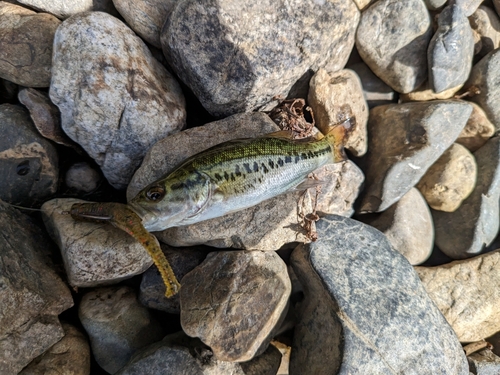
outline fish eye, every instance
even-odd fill
[[[163,187],[159,186],[153,186],[146,192],[146,196],[148,200],[154,201],[158,201],[162,199],[165,195],[165,190]]]

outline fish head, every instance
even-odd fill
[[[190,173],[174,173],[149,185],[140,192],[127,204],[141,217],[144,228],[149,231],[161,231],[168,228],[183,225],[182,222],[188,220],[201,213],[208,203],[212,195],[213,187],[210,179],[207,175],[197,172]]]

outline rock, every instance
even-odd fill
[[[241,363],[224,362],[216,358],[211,350],[199,340],[187,337],[182,331],[167,336],[160,342],[148,346],[135,355],[132,359],[117,375],[140,375],[144,374],[157,375],[164,375],[167,368],[170,374],[189,375],[193,374],[206,375],[219,375],[223,374],[240,375],[275,375],[280,363],[281,353],[271,344],[263,354],[247,362]]]
[[[384,233],[392,246],[396,250],[403,255],[413,265],[421,264],[428,259],[433,249],[434,241],[434,230],[431,213],[424,198],[417,189],[412,188],[397,202],[390,207],[374,220],[366,222]]]
[[[19,89],[18,85],[10,81],[0,78],[0,104],[3,103],[8,103],[15,104]]]
[[[481,48],[478,53],[479,57],[483,57],[490,52],[500,47],[500,19],[495,11],[485,6],[480,6],[469,18],[470,26],[480,37]]]
[[[498,307],[500,303],[500,297],[497,291],[500,286],[500,277],[496,269],[500,263],[500,249],[470,259],[457,261],[436,267],[419,267],[415,268],[422,282],[430,297],[436,304],[456,333],[461,342],[471,342],[478,341],[500,331],[500,311]]]
[[[158,271],[156,265],[152,265],[143,275],[140,287],[139,301],[146,307],[163,311],[173,314],[180,314],[180,306],[179,293],[169,298],[165,297],[165,285]],[[207,250],[195,248],[184,248],[180,249],[172,248],[162,243],[161,247],[178,280],[181,281],[183,277],[201,263],[206,258]]]
[[[68,198],[51,200],[42,204],[42,214],[45,225],[49,233],[60,249],[69,282],[74,287],[91,287],[113,284],[142,273],[154,263],[142,245],[123,231],[108,224],[83,221],[76,221],[66,214],[74,203],[85,202],[81,200]]]
[[[132,2],[125,0],[114,0],[114,5],[118,11],[132,29],[147,42],[158,48],[161,48],[160,35],[161,29],[168,15],[172,10],[176,3],[176,0],[160,0],[138,1]]]
[[[353,65],[349,65],[348,68],[356,72],[361,82],[365,99],[370,109],[378,105],[389,104],[395,102],[395,92],[371,71],[365,63],[358,63]]]
[[[469,151],[473,152],[477,150],[485,144],[489,138],[493,136],[495,132],[495,127],[488,119],[485,113],[477,104],[470,102],[473,108],[472,113],[465,127],[460,134],[456,141],[458,143],[466,147]]]
[[[152,318],[148,310],[139,303],[135,292],[130,287],[108,287],[94,290],[85,294],[82,299],[79,309],[79,317],[84,328],[89,336],[93,355],[98,364],[106,371],[112,374],[116,372],[126,364],[135,352],[145,346],[161,340],[165,336],[165,331],[159,323]]]
[[[500,95],[500,87],[497,83],[500,79],[500,48],[497,49],[489,53],[473,67],[469,78],[464,87],[466,90],[474,87],[478,89],[479,93],[471,97],[471,100],[477,103],[485,112],[497,130],[500,129],[500,106],[498,106],[498,98]]]
[[[76,14],[87,11],[104,11],[112,14],[117,12],[115,11],[113,5],[112,0],[53,0],[49,1],[41,0],[16,0],[20,3],[40,11],[50,13],[61,19],[65,19]]]
[[[77,190],[78,191],[86,193],[89,193],[95,190],[99,185],[101,181],[101,177],[98,171],[92,167],[86,162],[79,162],[74,164],[70,167],[66,173],[65,178],[65,183],[68,188]]]
[[[245,362],[264,352],[273,336],[274,331],[278,328],[286,314],[291,289],[291,285],[285,264],[275,252],[240,251],[211,252],[202,264],[184,276],[180,292],[181,308],[181,324],[185,333],[192,337],[199,337],[206,345],[210,346],[214,354],[220,361]]]
[[[291,264],[304,287],[305,298],[299,308],[300,320],[294,331],[289,375],[302,374],[415,374],[433,374],[468,375],[468,367],[463,350],[453,331],[427,294],[414,270],[402,255],[395,251],[382,233],[369,226],[348,218],[331,215],[321,220],[317,225],[319,240],[313,243],[299,245],[292,254]]]
[[[39,204],[54,194],[57,190],[59,174],[58,167],[58,158],[56,150],[52,144],[38,134],[26,110],[19,106],[8,104],[1,104],[0,109],[0,156],[0,195],[0,199],[16,205],[30,206]]]
[[[357,6],[359,10],[363,10],[367,8],[373,1],[374,0],[354,0],[354,1]]]
[[[69,289],[57,274],[49,258],[51,254],[53,246],[50,240],[40,228],[34,225],[28,217],[0,201],[0,304],[1,308],[0,321],[0,374],[5,375],[16,375],[33,359],[43,353],[62,338],[64,334],[60,323],[57,316],[72,306],[73,302]]]
[[[64,337],[46,352],[33,360],[30,364],[19,373],[19,375],[33,375],[56,374],[81,375],[90,375],[90,349],[87,338],[80,331],[70,324],[62,323],[62,327],[64,330]]]
[[[452,212],[433,211],[433,218],[435,226],[436,244],[442,252],[454,259],[461,259],[470,257],[478,254],[495,239],[499,229],[499,222],[500,210],[499,206],[500,192],[500,137],[493,137],[487,143],[473,154],[476,160],[477,168],[477,180],[475,189],[456,211]]]
[[[348,137],[344,146],[347,150],[351,151],[354,156],[361,156],[365,154],[367,150],[367,137],[366,126],[368,119],[368,105],[363,95],[363,91],[360,79],[355,72],[347,69],[335,73],[329,74],[323,69],[319,69],[310,81],[310,88],[308,98],[308,102],[313,111],[316,125],[323,134],[326,134],[331,127],[353,117],[355,118],[356,124],[354,130]]]
[[[498,15],[500,15],[500,0],[493,0],[492,2],[495,9]]]
[[[466,17],[470,17],[478,8],[480,5],[484,0],[450,0],[451,5],[455,4],[462,8],[464,11]]]
[[[443,9],[438,18],[438,27],[430,42],[428,50],[429,82],[432,89],[437,93],[457,87],[461,87],[467,79],[472,67],[472,61],[474,53],[474,39],[469,22],[462,8],[457,5],[450,5]]]
[[[484,350],[472,354],[468,357],[469,365],[471,369],[473,374],[482,375],[495,375],[500,373],[500,358],[494,354],[491,350]]]
[[[50,98],[60,108],[62,128],[70,138],[80,144],[97,163],[110,183],[117,189],[124,189],[147,151],[157,140],[184,128],[186,115],[184,99],[179,85],[161,64],[154,59],[145,44],[123,23],[112,16],[99,12],[89,12],[79,14],[65,21],[57,30],[54,42],[53,65],[53,75],[50,88]]]
[[[399,94],[400,102],[420,101],[441,100],[453,98],[460,89],[462,85],[454,87],[443,91],[437,94],[430,86],[429,81],[427,81],[418,88],[412,92],[405,94]]]
[[[363,60],[375,74],[396,91],[403,93],[411,92],[422,84],[427,79],[427,66],[426,55],[427,47],[432,35],[432,31],[429,14],[422,0],[410,0],[403,2],[395,0],[379,0],[363,12],[356,36],[356,46]]]
[[[446,4],[447,0],[424,0],[425,5],[426,5],[429,10],[437,10]]]
[[[473,155],[463,146],[455,142],[427,171],[417,185],[417,187],[423,195],[430,207],[436,210],[448,212],[453,212],[461,206],[462,201],[468,197],[475,187],[477,174],[477,166]]]
[[[351,0],[334,0],[314,2],[280,0],[272,3],[262,3],[257,6],[252,3],[243,3],[239,6],[234,6],[234,2],[229,0],[215,0],[210,7],[200,7],[197,0],[178,2],[164,24],[161,37],[163,51],[174,71],[186,85],[190,87],[205,108],[214,116],[225,117],[236,113],[247,112],[262,108],[276,95],[286,97],[300,77],[324,67],[327,71],[337,71],[345,66],[354,43],[354,35],[359,19],[359,11]]]
[[[360,212],[378,212],[383,211],[396,202],[417,183],[427,170],[456,139],[464,127],[473,107],[464,102],[450,100],[446,101],[419,102],[378,106],[371,110],[368,124],[369,142],[368,152],[365,158],[364,165],[366,180],[365,194],[360,207]]]
[[[52,15],[42,13],[38,14],[23,7],[0,1],[0,77],[4,78],[20,85],[30,87],[48,87],[51,79],[51,66],[52,46],[55,32],[61,22]]]

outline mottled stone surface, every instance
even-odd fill
[[[20,106],[3,103],[0,107],[0,176],[0,199],[13,204],[30,206],[41,203],[55,193],[57,189],[59,175],[58,164],[58,156],[54,146],[37,132],[26,110]]]
[[[433,211],[433,216],[436,234],[436,244],[442,252],[454,259],[463,259],[479,254],[484,247],[489,245],[495,238],[499,229],[499,219],[500,211],[499,207],[500,191],[500,137],[493,137],[486,144],[474,153],[477,165],[477,180],[475,189],[456,211],[452,212]]]
[[[0,6],[0,77],[27,87],[48,87],[51,79],[51,68],[52,46],[55,32],[61,22],[55,17],[49,14],[37,13],[22,7],[1,1]]]
[[[49,375],[53,374],[82,375],[90,375],[90,349],[88,341],[85,335],[72,325],[66,323],[62,323],[62,327],[64,331],[64,337],[54,345],[46,352],[33,360],[30,364],[19,373],[19,375]]]
[[[322,133],[326,134],[333,125],[339,124],[350,118],[355,118],[355,127],[352,133],[350,133],[344,145],[347,150],[351,151],[354,156],[361,156],[365,154],[367,150],[367,133],[366,126],[368,119],[368,106],[363,94],[363,90],[360,79],[354,71],[347,69],[334,73],[328,74],[324,69],[320,69],[311,79],[308,97],[308,103],[311,107],[314,114],[315,124]]]
[[[468,77],[472,66],[472,61],[474,53],[474,39],[469,22],[462,8],[457,5],[449,5],[443,9],[438,18],[438,27],[429,44],[428,51],[429,81],[433,90],[438,93],[464,84]]]
[[[453,212],[461,205],[462,201],[468,197],[475,187],[477,174],[477,167],[474,156],[463,146],[455,142],[427,171],[417,185],[417,187],[424,196],[430,207],[436,210],[448,212]]]
[[[470,17],[478,8],[484,0],[449,0],[450,4],[456,4],[462,8],[463,8],[466,17]]]
[[[156,141],[183,128],[186,116],[184,98],[178,83],[152,55],[144,43],[123,23],[110,15],[99,12],[87,12],[76,15],[65,21],[57,30],[54,41],[53,66],[53,75],[50,87],[50,98],[60,108],[62,127],[69,137],[81,145],[90,156],[98,163],[107,179],[116,188],[125,189],[135,170],[140,164],[146,152]]]
[[[478,52],[478,56],[482,57],[500,46],[500,19],[496,12],[490,8],[485,6],[480,6],[469,18],[471,28],[478,34],[480,38],[479,42],[481,47]]]
[[[371,110],[368,124],[369,144],[368,151],[363,168],[365,172],[366,180],[365,193],[359,209],[363,212],[378,212],[386,209],[398,200],[417,183],[427,170],[456,139],[464,127],[472,111],[472,107],[465,102],[451,101],[442,101],[420,102],[378,106]]]
[[[97,223],[85,221],[76,221],[63,212],[70,211],[72,204],[85,201],[69,198],[65,199],[61,198],[48,201],[42,205],[43,220],[49,233],[60,249],[69,283],[73,286],[84,287],[101,286],[116,283],[145,271],[153,263],[150,257],[142,245],[123,231],[106,223]]]
[[[5,375],[15,375],[33,359],[43,353],[63,337],[64,333],[58,318],[59,314],[72,306],[73,302],[69,289],[56,272],[49,258],[50,254],[54,249],[52,244],[42,230],[38,227],[26,216],[0,201],[0,312],[0,374]]]
[[[493,136],[495,132],[495,127],[488,119],[484,111],[477,104],[470,102],[473,108],[472,113],[464,128],[457,139],[456,142],[466,147],[469,151],[473,152],[477,150],[485,144],[489,138]]]
[[[368,66],[364,63],[356,63],[347,67],[356,72],[361,82],[365,99],[370,109],[371,108],[378,105],[389,104],[395,101],[395,93],[393,89],[386,84],[372,72]]]
[[[53,0],[49,1],[43,0],[18,0],[18,2],[40,11],[50,13],[61,19],[65,19],[75,14],[87,11],[104,11],[110,13],[117,12],[114,9],[112,0]]]
[[[440,8],[446,4],[447,0],[424,0],[425,5],[426,5],[429,10],[436,10]]]
[[[109,287],[94,290],[85,294],[82,299],[79,308],[79,317],[84,328],[89,336],[92,352],[99,366],[109,373],[115,373],[126,364],[135,352],[145,346],[161,340],[166,332],[159,322],[152,318],[148,310],[139,303],[135,291],[128,287]]]
[[[354,43],[354,35],[359,19],[359,11],[352,0],[329,0],[314,2],[306,2],[299,0],[287,1],[283,0],[236,4],[230,0],[212,0],[202,5],[196,0],[178,1],[163,28],[161,38],[163,51],[177,75],[190,87],[206,109],[214,115],[224,117],[232,114],[251,111],[262,107],[276,95],[286,96],[296,82],[310,70],[315,71],[322,67],[330,71],[336,71],[344,67]]]
[[[101,176],[98,171],[86,162],[79,162],[72,165],[66,172],[64,181],[67,187],[83,193],[89,193],[95,190],[99,185],[101,181]]]
[[[500,261],[500,249],[470,259],[457,261],[435,267],[415,267],[429,295],[441,311],[456,333],[461,342],[473,342],[489,337],[500,330],[500,292],[500,277],[497,271]]]
[[[373,72],[396,91],[403,93],[411,92],[423,83],[427,77],[427,69],[426,50],[432,35],[430,19],[428,12],[422,0],[410,0],[402,2],[398,0],[379,0],[363,12],[356,35],[356,45],[360,55]]]
[[[273,334],[284,318],[288,307],[288,300],[291,290],[291,284],[287,271],[286,265],[275,252],[241,251],[211,252],[202,264],[183,277],[180,293],[181,307],[181,324],[185,333],[192,337],[199,337],[205,344],[209,345],[217,358],[222,361],[245,362],[264,352],[272,338]]]
[[[476,353],[471,354],[468,358],[470,368],[473,374],[480,375],[498,375],[500,372],[500,357],[496,356],[491,350],[486,349]]]
[[[453,97],[460,89],[463,86],[461,85],[437,93],[431,88],[428,79],[420,86],[415,90],[409,93],[405,94],[400,94],[399,98],[401,102],[418,101],[440,100],[453,98]]]
[[[331,215],[321,220],[317,225],[320,240],[308,245],[299,245],[292,254],[291,263],[305,289],[304,293],[306,298],[301,307],[300,322],[295,328],[290,367],[290,375],[301,374],[403,374],[433,374],[468,375],[468,365],[461,347],[453,331],[427,294],[414,270],[402,255],[395,251],[382,233],[369,226],[348,218]],[[336,343],[332,339],[333,334],[337,336]]]

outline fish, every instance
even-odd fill
[[[343,122],[332,127],[326,135],[318,138],[292,139],[288,132],[276,132],[261,137],[232,140],[215,146],[192,156],[171,172],[147,186],[128,202],[129,207],[141,217],[144,228],[151,232],[161,231],[173,227],[188,225],[219,217],[251,207],[271,198],[293,190],[302,190],[312,186],[308,175],[325,164],[341,162],[347,159],[343,146],[346,138],[355,126],[355,118],[351,117]]]

